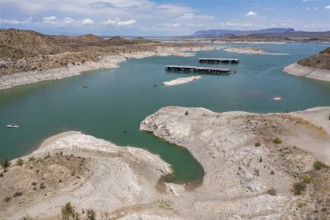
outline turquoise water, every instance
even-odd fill
[[[301,44],[293,43],[281,45],[266,45],[235,44],[232,46],[250,46],[268,50],[272,52],[289,53],[289,56],[253,55],[230,53],[220,50],[199,52],[195,57],[152,57],[136,60],[130,60],[121,64],[119,69],[100,71],[93,71],[76,77],[55,81],[43,82],[0,91],[0,158],[15,158],[31,152],[43,139],[63,131],[78,130],[96,137],[108,140],[119,145],[140,147],[160,155],[175,168],[175,175],[172,180],[181,182],[201,179],[203,172],[201,167],[185,149],[171,145],[147,133],[139,132],[139,125],[142,120],[162,107],[172,105],[177,105],[191,107],[204,107],[218,112],[237,110],[256,112],[279,112],[303,110],[314,106],[330,106],[330,83],[288,75],[282,72],[283,67],[300,59],[319,52],[329,46],[324,44]],[[180,77],[190,76],[185,74],[169,73],[164,70],[165,65],[197,65],[198,57],[231,57],[240,59],[240,65],[227,66],[237,70],[237,74],[225,76],[202,75],[202,79],[183,85],[172,87],[163,87],[160,83]],[[16,123],[20,125],[20,129],[8,129],[4,126],[10,123]],[[282,101],[273,101],[274,96],[282,96]]]

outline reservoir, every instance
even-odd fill
[[[281,71],[284,67],[301,59],[320,52],[330,46],[325,44],[310,44],[291,43],[287,44],[224,44],[230,47],[254,47],[268,51],[276,55],[255,55],[232,53],[222,50],[206,51],[198,52],[194,57],[150,57],[142,59],[134,59],[123,62],[118,69],[91,71],[75,77],[54,81],[43,82],[0,91],[0,160],[7,158],[12,159],[27,154],[35,149],[41,141],[48,137],[64,131],[75,130],[103,139],[108,140],[120,146],[131,146],[143,148],[159,155],[174,167],[175,174],[170,181],[181,182],[200,180],[203,174],[202,168],[192,157],[189,152],[180,147],[171,145],[155,137],[151,134],[139,131],[139,124],[144,118],[165,106],[176,105],[190,107],[203,107],[217,112],[232,111],[244,111],[264,113],[275,112],[295,111],[318,106],[330,106],[330,82],[326,82],[289,75]],[[223,76],[202,74],[202,78],[191,83],[170,87],[162,87],[162,82],[172,80],[176,78],[191,76],[183,73],[173,73],[165,71],[165,65],[174,65],[205,66],[234,69],[237,73]],[[234,57],[240,60],[239,65],[213,64],[198,64],[198,57]],[[20,125],[20,129],[7,129],[6,124],[15,123]]]

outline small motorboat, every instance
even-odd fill
[[[5,127],[10,128],[19,128],[19,125],[15,124],[9,124]]]

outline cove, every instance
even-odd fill
[[[227,111],[276,112],[295,111],[317,106],[330,106],[330,83],[287,75],[281,71],[283,67],[305,57],[319,52],[328,46],[324,44],[303,44],[293,43],[280,45],[264,44],[235,44],[226,46],[242,46],[257,47],[275,53],[288,53],[288,56],[261,55],[252,55],[231,53],[220,50],[199,52],[193,57],[151,57],[142,59],[132,60],[122,63],[118,69],[99,71],[93,71],[74,77],[56,81],[43,82],[0,91],[0,159],[7,158],[16,158],[31,152],[43,139],[63,131],[76,130],[110,141],[118,145],[144,148],[159,155],[174,167],[175,174],[170,180],[176,182],[187,182],[201,180],[204,171],[197,161],[193,159],[189,152],[183,148],[171,145],[149,134],[139,131],[139,124],[146,117],[164,106],[177,105],[191,107],[204,107],[217,112]],[[240,64],[236,66],[228,66],[235,69],[238,73],[228,76],[217,76],[201,75],[202,79],[183,85],[172,87],[163,87],[162,82],[191,75],[166,72],[164,67],[169,64],[178,65],[196,65],[199,57],[234,57],[240,59]],[[16,123],[20,125],[20,129],[6,129],[8,123]],[[273,97],[282,96],[282,101],[274,101]],[[229,67],[225,65],[217,65],[221,67]]]

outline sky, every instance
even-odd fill
[[[330,31],[330,0],[204,0],[200,1],[194,0],[172,0],[168,1],[160,0],[0,0],[0,28],[7,28],[28,29],[47,34],[93,34],[107,36],[119,35],[124,36],[180,36],[189,35],[199,30],[218,29],[245,30],[255,30],[269,28],[292,28],[296,30],[313,31]]]

